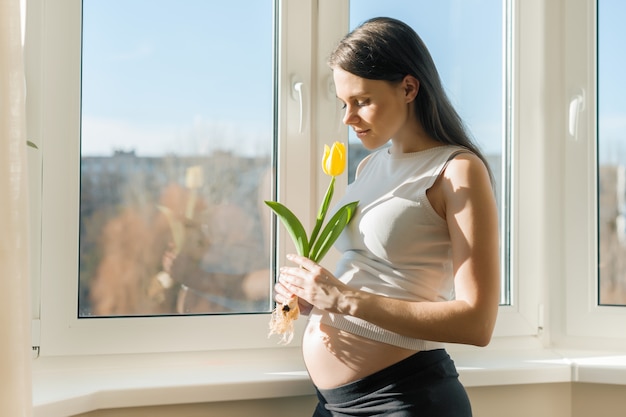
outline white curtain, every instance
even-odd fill
[[[28,199],[26,155],[25,84],[21,24],[21,0],[0,0],[0,284],[0,416],[13,417],[32,416],[31,376],[30,283],[28,264],[29,241],[28,236]]]

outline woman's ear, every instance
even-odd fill
[[[406,75],[402,82],[405,96],[407,103],[413,101],[416,97],[419,91],[419,87],[420,85],[419,81],[414,76],[410,75]]]

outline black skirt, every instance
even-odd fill
[[[458,379],[458,374],[453,361],[444,349],[428,351],[422,351],[389,367],[364,378],[333,389],[317,389],[319,402],[312,417],[342,417],[365,416],[406,417],[472,417],[471,406],[466,391]]]

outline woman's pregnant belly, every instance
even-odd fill
[[[394,364],[416,353],[416,351],[402,348],[358,336],[318,322],[309,322],[304,333],[303,342],[303,356],[308,371],[314,384],[321,389],[335,388],[365,377]]]

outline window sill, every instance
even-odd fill
[[[33,361],[33,393],[34,417],[61,417],[107,408],[196,403],[310,395],[315,392],[308,378],[298,347],[272,349],[193,353],[70,357],[43,357]],[[604,354],[585,352],[559,352],[551,350],[529,350],[497,351],[485,350],[451,353],[458,367],[461,381],[467,387],[568,382],[604,383],[626,385],[626,354]]]

